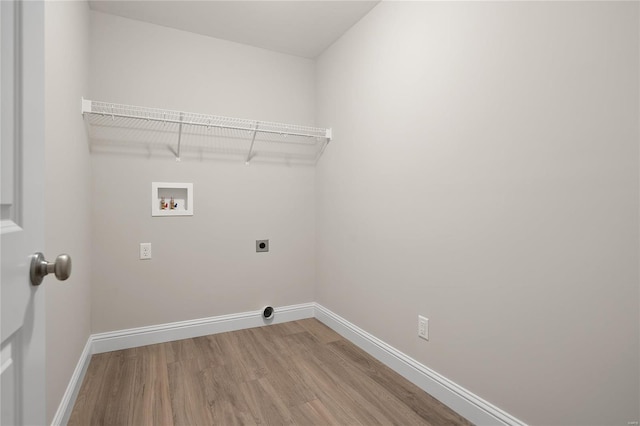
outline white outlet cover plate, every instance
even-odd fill
[[[418,336],[426,340],[429,340],[429,329],[428,318],[419,315],[418,318]]]
[[[152,258],[151,245],[151,243],[140,243],[140,249],[139,258],[142,260],[147,260]]]

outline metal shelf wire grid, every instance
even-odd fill
[[[90,137],[95,144],[103,146],[138,147],[144,146],[147,150],[153,146],[168,147],[179,161],[181,154],[195,154],[202,156],[204,152],[243,157],[247,163],[254,158],[271,159],[281,158],[311,162],[316,162],[331,139],[331,129],[245,119],[144,107],[88,100],[82,99],[82,111],[88,124]]]

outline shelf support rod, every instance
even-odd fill
[[[315,163],[316,165],[323,154],[325,149],[328,144],[332,139],[332,130],[333,129],[330,128],[326,129],[326,135],[325,140],[315,159]]]
[[[259,124],[259,122],[256,122],[255,127],[253,131],[252,139],[249,151],[246,159],[245,164],[248,165],[252,157],[252,152],[256,136]]]
[[[177,162],[181,161],[180,157],[181,149],[181,142],[182,130],[184,114],[181,111],[180,116],[179,133],[178,138],[177,155],[176,160]]]

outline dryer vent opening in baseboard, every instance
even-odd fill
[[[273,319],[274,315],[274,308],[270,306],[267,306],[263,309],[262,314],[262,315],[265,320],[269,320]]]

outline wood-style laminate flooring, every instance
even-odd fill
[[[303,320],[93,355],[69,421],[69,425],[232,425],[240,424],[301,425],[372,425],[385,424],[408,425],[466,425],[470,423],[429,395],[397,374],[315,319]]]

